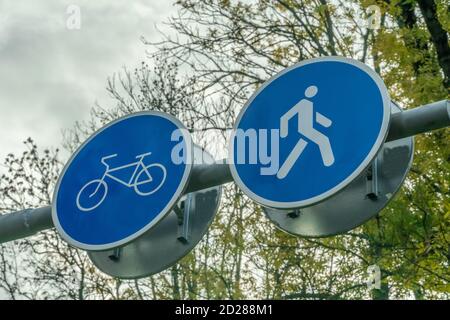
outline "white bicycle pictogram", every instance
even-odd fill
[[[93,210],[99,206],[105,199],[108,193],[108,185],[105,180],[107,177],[122,184],[127,187],[134,188],[135,193],[141,196],[148,196],[156,192],[161,188],[165,181],[167,173],[166,169],[161,163],[154,163],[147,165],[144,164],[143,159],[147,156],[151,155],[151,151],[147,153],[141,154],[136,156],[137,161],[135,162],[111,169],[106,160],[119,156],[116,154],[109,155],[101,158],[101,162],[106,168],[104,173],[101,179],[95,179],[90,181],[81,188],[76,198],[76,202],[78,209],[85,212]],[[149,191],[143,191],[139,188],[146,184],[151,184],[154,180],[149,171],[152,168],[162,170],[162,177],[161,181]],[[95,196],[99,192],[103,193],[100,197],[99,201],[90,206],[83,206],[80,202],[80,200],[91,185],[96,185],[94,192],[88,192],[87,196],[89,199]],[[135,167],[134,171],[129,181],[125,181],[113,175],[116,172],[130,167]]]

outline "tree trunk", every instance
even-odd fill
[[[382,282],[380,288],[381,289],[373,289],[372,292],[372,299],[375,300],[388,300],[389,298],[389,286],[387,282]]]
[[[408,33],[403,36],[403,41],[406,47],[413,50],[417,51],[421,53],[422,57],[421,59],[413,62],[414,75],[418,77],[420,73],[420,69],[429,56],[429,51],[428,44],[424,42],[419,39],[412,33]],[[417,26],[417,17],[414,11],[416,3],[412,2],[405,1],[398,4],[401,10],[401,14],[397,19],[397,23],[400,28],[406,28],[410,31],[413,31]]]
[[[172,291],[173,297],[171,297],[175,300],[180,300],[181,298],[179,280],[179,274],[178,270],[177,265],[174,265],[171,269],[171,273],[173,284]]]
[[[443,71],[444,75],[444,85],[448,92],[450,91],[450,49],[448,35],[440,23],[437,16],[437,10],[435,2],[432,0],[418,0],[418,3],[426,24],[428,30],[431,35],[431,39],[436,49],[437,54],[438,58],[438,62]]]

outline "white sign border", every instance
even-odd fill
[[[365,64],[357,60],[339,56],[328,56],[304,60],[289,67],[278,73],[265,82],[249,99],[241,110],[235,122],[230,139],[228,154],[228,158],[231,175],[238,186],[247,196],[261,205],[279,209],[290,209],[306,207],[319,203],[339,192],[362,173],[371,163],[383,145],[387,136],[390,122],[391,111],[390,104],[391,103],[388,91],[381,77],[373,70]],[[234,163],[234,146],[235,134],[242,117],[255,98],[270,84],[275,80],[294,69],[310,64],[327,61],[338,62],[352,65],[360,69],[370,76],[377,86],[381,95],[383,104],[383,117],[382,122],[378,136],[370,151],[358,167],[346,178],[334,187],[323,193],[308,199],[299,201],[285,202],[274,201],[263,198],[250,190],[240,178]]]
[[[93,251],[101,251],[116,248],[128,244],[149,230],[163,219],[172,209],[182,195],[187,186],[193,165],[193,147],[191,138],[184,124],[172,115],[159,111],[143,111],[130,114],[121,117],[105,125],[94,133],[83,143],[82,143],[68,161],[60,174],[53,194],[52,209],[52,219],[56,229],[60,236],[68,243],[73,246],[84,250]],[[105,244],[96,245],[83,243],[74,239],[64,231],[59,221],[57,213],[57,202],[60,185],[65,174],[72,162],[78,154],[89,142],[106,129],[126,119],[145,115],[156,116],[167,119],[174,124],[180,129],[185,140],[188,157],[185,165],[185,169],[180,183],[174,194],[168,203],[152,221],[134,233],[121,240]]]

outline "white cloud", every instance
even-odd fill
[[[68,1],[52,0],[43,1],[21,0],[0,0],[0,160],[9,152],[21,152],[23,148],[22,141],[31,136],[41,147],[56,146],[61,143],[61,130],[72,126],[76,120],[86,119],[93,104],[97,101],[104,105],[112,103],[105,90],[106,78],[126,65],[132,67],[144,59],[146,47],[140,41],[141,35],[151,40],[158,40],[160,36],[155,27],[161,28],[161,23],[176,11],[171,1],[81,0]],[[66,29],[67,7],[72,4],[77,5],[81,8],[81,30]]]

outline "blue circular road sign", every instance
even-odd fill
[[[380,77],[366,65],[358,61],[341,57],[322,57],[301,62],[279,73],[262,85],[246,104],[238,116],[231,139],[229,154],[230,169],[233,177],[238,185],[249,197],[263,205],[282,209],[306,207],[321,201],[338,192],[358,176],[372,161],[383,144],[387,135],[390,117],[390,99],[386,88]]]
[[[174,206],[186,187],[192,165],[193,152],[189,133],[175,117],[159,112],[149,111],[129,115],[112,122],[95,133],[76,151],[63,170],[56,187],[53,199],[52,217],[57,230],[66,241],[76,247],[87,250],[105,250],[120,246],[134,240],[160,221]]]

